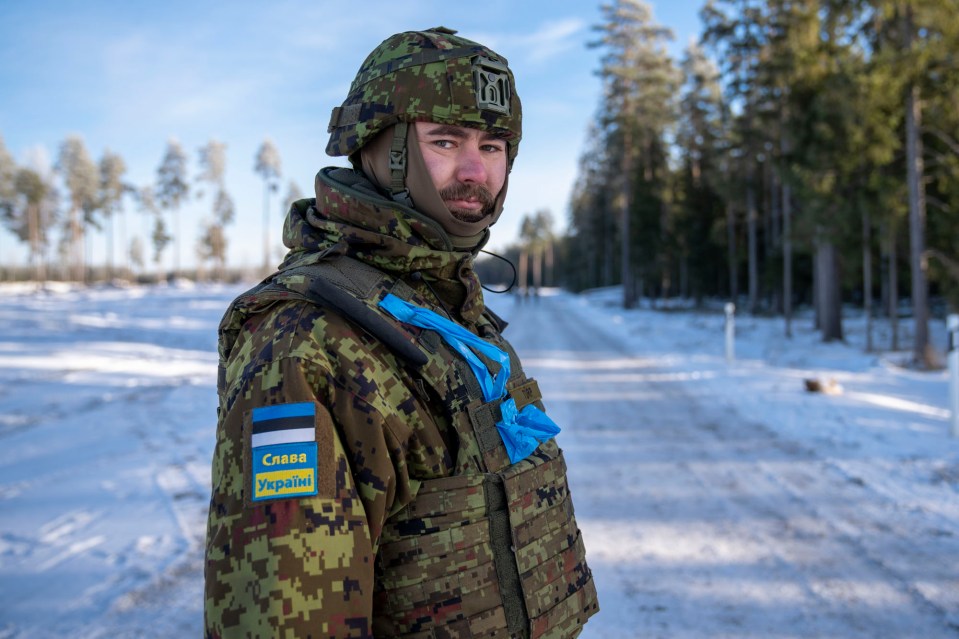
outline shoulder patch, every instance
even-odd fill
[[[255,408],[248,413],[248,426],[247,503],[252,504],[270,500],[317,496],[330,497],[326,493],[331,491],[333,448],[332,431],[324,410],[312,401]]]

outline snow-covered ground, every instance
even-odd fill
[[[726,362],[721,313],[617,309],[614,290],[580,296],[558,293],[523,302],[512,296],[489,296],[491,306],[512,322],[507,334],[542,388],[568,458],[573,496],[603,609],[588,625],[583,637],[959,637],[959,439],[950,437],[946,372],[919,373],[894,366],[897,355],[864,354],[862,319],[847,319],[848,344],[821,344],[805,318],[794,322],[794,338],[785,341],[781,319],[737,317],[736,361]],[[172,637],[201,635],[202,549],[215,421],[216,326],[226,305],[240,287],[178,286],[30,291],[9,287],[0,291],[0,639],[62,637]],[[807,393],[806,379],[835,380],[841,394]],[[936,322],[932,334],[941,348],[944,328]],[[877,344],[889,343],[880,325]]]

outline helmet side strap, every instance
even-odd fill
[[[414,206],[406,184],[407,166],[407,144],[409,123],[400,120],[394,127],[393,139],[391,144],[389,161],[390,175],[390,193],[393,200],[410,207]]]

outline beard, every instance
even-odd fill
[[[495,199],[489,189],[482,185],[456,183],[439,191],[440,197],[446,205],[453,217],[461,221],[469,223],[478,222],[492,214],[495,203]],[[451,206],[450,201],[474,199],[483,204],[480,210],[467,209]]]

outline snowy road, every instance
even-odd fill
[[[492,297],[490,305],[512,322],[508,332],[529,373],[538,378],[569,462],[573,494],[603,609],[588,625],[583,638],[959,637],[959,440],[949,437],[944,375],[904,373],[847,345],[820,346],[810,333],[785,344],[770,321],[741,319],[738,362],[726,364],[716,339],[723,329],[718,315],[642,311],[625,314],[597,299],[558,295],[523,304],[508,296]],[[0,639],[201,636],[202,548],[215,414],[215,330],[222,311],[238,289],[188,288],[70,291],[42,295],[0,294],[0,628]],[[845,387],[842,396],[810,395],[801,390],[803,376],[833,376]]]
[[[582,637],[696,637],[959,637],[959,570],[954,488],[948,516],[922,501],[924,496],[890,490],[888,478],[878,476],[898,460],[856,460],[840,447],[823,440],[814,448],[720,402],[717,392],[738,392],[720,379],[732,373],[717,357],[690,362],[696,351],[677,351],[676,336],[665,322],[655,337],[635,339],[636,326],[610,321],[566,296],[506,306],[510,338],[522,354],[528,374],[539,378],[550,414],[566,428],[559,439],[569,458],[573,496],[600,596],[602,613],[589,623]]]

